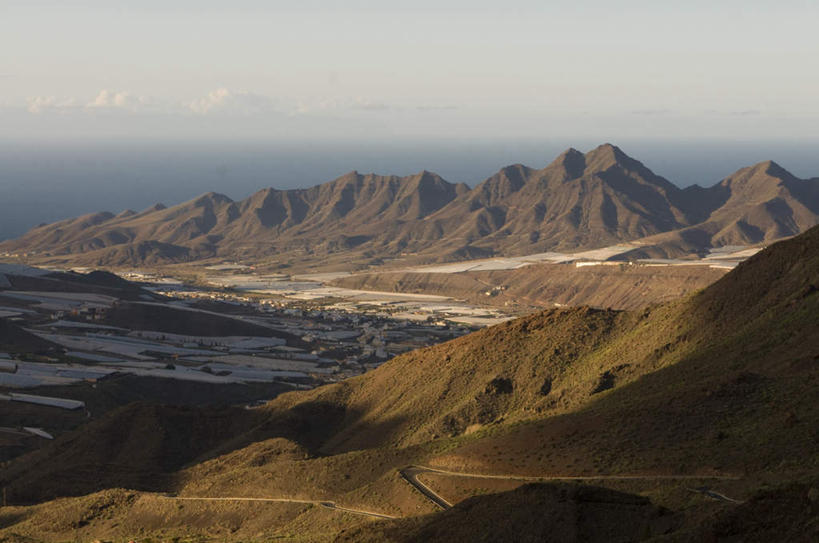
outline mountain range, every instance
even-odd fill
[[[169,208],[159,204],[141,212],[96,213],[36,227],[18,239],[0,243],[0,252],[26,255],[40,261],[60,261],[111,266],[150,263],[168,263],[215,259],[245,259],[253,262],[322,259],[341,254],[350,263],[358,258],[369,263],[403,255],[433,261],[595,248],[633,240],[640,245],[634,255],[671,257],[706,252],[710,247],[757,244],[795,235],[819,223],[819,179],[800,180],[771,160],[742,169],[708,189],[695,185],[682,190],[612,144],[604,144],[586,153],[569,148],[542,170],[519,165],[507,166],[472,189],[463,184],[453,184],[428,171],[405,177],[350,173],[313,188],[288,190],[264,189],[239,202],[213,192]]]

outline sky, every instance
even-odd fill
[[[20,141],[102,140],[359,141],[412,141],[577,138],[605,141],[636,139],[819,141],[819,31],[819,0],[623,1],[578,0],[558,1],[415,0],[411,2],[352,0],[341,1],[85,0],[0,0],[0,139]]]

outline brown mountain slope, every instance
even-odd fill
[[[550,308],[558,304],[574,306],[585,305],[601,308],[635,309],[680,298],[696,290],[706,287],[724,275],[728,270],[699,266],[654,266],[626,265],[619,266],[590,266],[578,268],[572,265],[556,264],[538,264],[512,270],[505,270],[450,273],[387,272],[354,274],[333,280],[332,285],[346,288],[377,291],[436,294],[467,300],[471,304],[503,307],[507,309]],[[495,286],[504,289],[494,291]]]
[[[329,255],[342,255],[341,264],[377,262],[384,258],[408,254],[425,261],[449,260],[498,254],[516,255],[543,251],[594,248],[639,238],[646,246],[640,254],[673,256],[700,252],[712,246],[756,243],[793,235],[819,222],[819,180],[799,180],[771,161],[741,170],[714,187],[681,190],[611,144],[604,144],[584,154],[571,148],[542,170],[519,165],[507,166],[472,190],[461,184],[454,185],[427,171],[405,177],[350,173],[330,182],[307,189],[283,190],[265,189],[238,203],[213,192],[172,207],[155,206],[140,213],[98,213],[35,228],[19,239],[0,243],[0,250],[41,261],[82,263],[108,266],[182,262],[213,258],[239,258],[275,265],[317,263]]]
[[[86,428],[59,438],[49,450],[37,450],[24,457],[39,466],[24,475],[28,486],[12,483],[3,477],[8,496],[12,496],[15,503],[27,503],[60,496],[85,494],[101,488],[121,488],[162,489],[168,486],[167,475],[233,436],[249,430],[258,422],[258,418],[238,408],[220,409],[173,407],[134,404],[117,410],[108,416],[88,424]]]
[[[426,171],[407,177],[382,176],[352,172],[328,183],[307,189],[283,191],[267,189],[253,195],[240,204],[240,218],[224,234],[226,240],[238,254],[256,255],[259,251],[296,249],[317,252],[354,248],[366,243],[370,245],[384,245],[405,243],[402,237],[411,237],[416,223],[469,189],[465,185],[450,184],[435,174]]]
[[[609,543],[614,541],[627,542],[642,541],[663,533],[672,524],[671,513],[655,506],[646,498],[602,488],[565,483],[550,485],[528,484],[510,492],[467,499],[451,510],[424,517],[370,524],[342,532],[335,541],[364,543],[369,542],[393,543],[416,541],[508,541],[539,543],[591,542]]]
[[[365,175],[353,172],[328,183],[311,188],[285,191],[265,189],[240,202],[235,202],[220,194],[210,193],[170,208],[155,206],[139,214],[97,214],[37,227],[18,240],[4,243],[2,247],[11,252],[47,253],[51,256],[85,255],[85,260],[107,265],[196,260],[220,254],[243,255],[258,255],[286,249],[325,251],[354,247],[372,239],[391,244],[401,235],[411,236],[411,229],[401,230],[405,224],[412,224],[438,209],[466,190],[466,186],[449,184],[438,176],[427,171],[408,177]]]
[[[753,388],[782,377],[791,386],[803,387],[805,382],[790,382],[791,376],[808,375],[817,368],[806,361],[819,354],[819,290],[819,227],[799,237],[776,245],[747,261],[703,292],[686,300],[639,312],[600,311],[583,308],[547,311],[478,332],[454,341],[398,357],[369,374],[309,392],[283,395],[266,407],[273,413],[305,403],[343,406],[344,418],[321,447],[327,452],[422,443],[441,436],[461,434],[492,423],[539,418],[551,419],[597,401],[597,394],[607,390],[638,386],[648,374],[666,386],[693,371],[708,392],[725,385],[727,391],[741,391],[743,379],[749,379]],[[755,376],[743,378],[743,372],[755,372]],[[647,390],[633,395],[654,394]]]
[[[747,501],[735,507],[710,507],[718,510],[700,518],[692,518],[653,505],[643,496],[577,484],[528,484],[511,491],[468,498],[450,510],[428,515],[364,525],[342,531],[334,542],[376,542],[407,543],[419,541],[502,541],[563,542],[618,541],[690,542],[735,541],[762,543],[773,541],[812,543],[819,539],[819,526],[816,522],[819,504],[814,498],[817,479],[759,491]]]
[[[638,251],[653,256],[673,256],[694,252],[702,252],[703,248],[731,245],[751,245],[796,235],[819,223],[819,184],[814,180],[799,180],[773,161],[766,161],[738,171],[711,188],[701,190],[700,195],[707,201],[721,203],[702,222],[676,231],[657,235],[641,240],[651,249]]]
[[[688,211],[680,208],[677,196],[679,189],[612,145],[605,144],[585,154],[570,148],[544,169],[534,170],[518,165],[505,168],[429,219],[449,224],[455,238],[500,252],[517,254],[608,245],[622,240],[638,238],[679,228],[689,224]]]
[[[720,489],[739,500],[767,487],[818,476],[817,385],[819,374],[815,359],[819,352],[817,315],[816,270],[805,275],[805,265],[816,257],[805,255],[804,261],[771,266],[765,270],[746,268],[744,280],[725,285],[732,295],[742,293],[734,306],[714,291],[703,294],[698,309],[706,314],[725,316],[723,321],[694,320],[701,326],[710,326],[713,339],[688,352],[680,361],[599,396],[581,410],[479,435],[430,461],[434,465],[465,472],[580,474],[678,474],[707,473],[736,474],[737,483],[719,482]],[[771,280],[778,288],[759,304],[759,291],[748,289],[750,281]],[[680,351],[680,341],[671,341],[658,355]],[[764,303],[784,294],[772,308]],[[742,324],[749,309],[751,321]]]
[[[212,460],[191,466],[166,486],[187,496],[310,496],[370,510],[407,514],[423,513],[423,497],[408,490],[395,469],[414,463],[472,473],[530,475],[642,475],[640,482],[622,482],[634,491],[649,492],[656,503],[677,508],[694,523],[713,512],[744,513],[729,502],[706,506],[687,488],[701,482],[654,479],[657,475],[736,476],[740,479],[717,479],[720,491],[741,500],[773,482],[797,481],[816,476],[819,373],[819,227],[773,246],[748,260],[709,288],[685,300],[637,313],[581,309],[548,311],[485,330],[451,342],[398,357],[366,375],[317,389],[281,395],[262,409],[239,412],[191,455],[154,437],[171,435],[181,419],[157,411],[150,428],[167,428],[167,432],[143,431],[145,453],[134,454],[132,466],[114,461],[122,447],[104,447],[94,451],[100,485],[154,465],[153,457],[167,451],[166,471],[198,458]],[[0,481],[13,495],[46,496],[71,493],[72,466],[64,458],[82,459],[88,447],[111,441],[119,433],[116,415],[5,466]],[[362,521],[329,520],[314,509],[285,522],[280,529],[308,535],[317,529],[323,536]],[[475,493],[490,483],[478,478],[470,483]],[[17,524],[33,523],[37,517],[20,514]],[[264,513],[237,518],[238,527]],[[298,446],[281,441],[253,444],[282,437]],[[545,513],[534,504],[528,515]],[[156,481],[174,473],[153,473]],[[137,420],[131,411],[121,422]],[[43,477],[41,466],[48,466],[49,478]]]
[[[207,234],[229,222],[235,215],[235,205],[228,197],[215,193],[208,193],[193,200],[168,208],[156,206],[136,215],[114,216],[110,214],[99,214],[94,221],[71,220],[35,228],[17,241],[14,248],[28,252],[46,252],[56,254],[98,253],[100,261],[105,261],[105,255],[111,253],[117,254],[116,260],[137,262],[150,261],[151,257],[170,260],[200,258],[213,253],[214,249],[212,242],[217,238],[209,238]]]
[[[335,422],[321,449],[328,453],[388,445],[403,446],[421,443],[443,436],[461,434],[487,424],[550,416],[573,411],[591,402],[599,392],[627,385],[663,368],[676,366],[693,358],[708,360],[711,353],[739,347],[713,365],[726,378],[740,369],[727,370],[721,365],[747,355],[746,338],[753,338],[752,344],[763,342],[752,358],[764,366],[769,361],[764,358],[787,333],[793,336],[779,355],[786,357],[801,352],[819,351],[818,312],[811,313],[819,299],[816,290],[819,277],[819,228],[762,252],[698,295],[688,300],[638,312],[618,312],[583,308],[550,310],[478,332],[451,342],[400,356],[367,375],[307,392],[284,394],[266,407],[275,418],[297,406],[329,406],[343,418]],[[766,371],[775,373],[780,369],[775,365]]]

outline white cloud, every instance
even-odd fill
[[[216,114],[237,115],[244,116],[275,111],[274,102],[270,97],[245,91],[235,92],[225,88],[221,88],[210,92],[204,97],[189,103],[189,110],[199,115]]]
[[[404,109],[403,107],[385,103],[383,102],[361,97],[354,98],[333,98],[310,103],[306,102],[299,102],[294,109],[294,114],[309,114],[339,112],[377,112],[398,111]]]
[[[114,91],[103,88],[98,94],[94,100],[85,106],[89,108],[114,108],[135,111],[149,104],[150,100],[145,97],[135,96],[126,91]]]
[[[436,104],[412,105],[391,103],[364,97],[357,97],[353,98],[335,98],[314,102],[299,102],[293,110],[294,114],[350,113],[385,114],[412,115],[416,113],[438,113],[459,110],[458,106],[446,104]]]
[[[36,96],[34,97],[29,97],[27,100],[26,110],[31,113],[36,114],[67,109],[72,109],[77,107],[76,100],[72,99],[59,99],[53,96]]]
[[[114,91],[107,89],[102,89],[91,102],[74,98],[59,98],[52,96],[36,96],[28,98],[26,102],[26,110],[31,113],[36,114],[63,112],[70,110],[77,111],[83,110],[88,111],[104,109],[135,112],[147,109],[155,109],[156,104],[149,98],[134,95],[126,91]]]

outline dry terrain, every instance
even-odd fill
[[[706,288],[677,301],[633,311],[580,307],[551,309],[395,358],[370,373],[309,391],[289,392],[254,410],[133,405],[114,412],[2,467],[0,480],[13,506],[0,509],[0,541],[116,540],[243,541],[253,540],[328,541],[506,540],[586,541],[767,541],[783,537],[791,541],[814,541],[819,535],[819,396],[819,227],[771,246]],[[414,464],[467,475],[421,475],[424,482],[457,504],[444,512],[403,478],[400,471]],[[319,505],[324,500],[349,509],[402,517],[391,521]],[[218,501],[177,500],[173,497],[244,498]],[[295,500],[291,502],[256,502],[245,498]],[[558,477],[588,479],[561,482]]]
[[[706,266],[648,266],[623,263],[615,266],[591,266],[578,268],[571,264],[536,264],[513,270],[483,271],[455,273],[382,272],[357,274],[332,280],[333,285],[347,288],[393,292],[420,293],[445,295],[463,299],[473,304],[499,306],[511,309],[547,308],[557,305],[607,307],[618,309],[635,309],[658,303],[677,299],[709,285],[724,275],[728,270]]]

